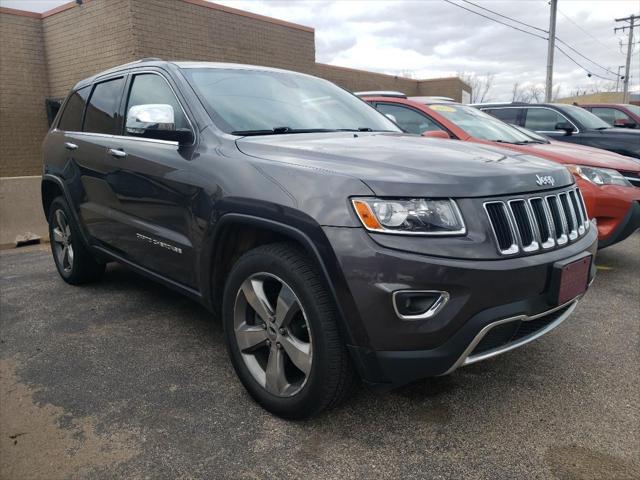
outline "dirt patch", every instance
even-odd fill
[[[556,478],[563,480],[599,480],[603,479],[620,480],[637,480],[640,476],[640,465],[618,457],[579,446],[560,446],[550,448],[547,452],[547,461]]]
[[[108,470],[138,455],[135,432],[128,431],[106,432],[96,433],[96,419],[91,417],[75,418],[62,408],[49,404],[36,404],[33,400],[33,390],[18,381],[15,373],[18,363],[13,360],[0,360],[0,479],[53,479],[83,477],[89,472],[95,469]]]

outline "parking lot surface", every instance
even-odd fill
[[[346,404],[308,422],[286,422],[265,412],[244,392],[227,358],[220,324],[196,303],[113,264],[101,283],[85,287],[68,286],[58,277],[46,246],[0,252],[1,298],[0,349],[0,479],[115,478],[484,478],[640,479],[640,237],[638,233],[626,241],[600,253],[598,278],[573,315],[552,333],[521,349],[459,370],[449,377],[425,380],[385,394],[373,394],[360,387]]]

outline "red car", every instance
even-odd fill
[[[407,132],[421,134],[427,137],[448,138],[500,146],[527,154],[565,164],[574,175],[583,195],[590,217],[596,218],[599,232],[599,247],[603,248],[623,240],[640,227],[640,161],[604,150],[574,144],[552,141],[545,137],[509,125],[475,108],[451,102],[423,99],[413,100],[400,94],[389,93],[384,95],[362,95],[363,99],[394,120]]]
[[[607,123],[615,127],[632,128],[640,129],[640,106],[629,104],[613,104],[603,103],[601,104],[580,104],[579,106],[591,112]]]

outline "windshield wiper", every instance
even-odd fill
[[[386,131],[391,131],[389,130],[374,130],[370,127],[360,127],[352,129],[329,129],[319,128],[297,129],[285,126],[275,127],[271,129],[241,130],[232,131],[231,134],[241,136],[273,135],[282,134],[312,133],[325,132],[363,132]]]
[[[311,129],[294,129],[290,127],[282,126],[284,127],[275,127],[272,129],[242,130],[231,131],[232,135],[246,136],[265,135],[290,134],[301,133],[333,132],[339,131],[335,129],[323,129],[319,128]]]

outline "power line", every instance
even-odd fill
[[[607,77],[602,76],[592,72],[579,63],[562,49],[557,45],[554,47],[559,51],[576,65],[585,71],[588,72],[588,75],[596,77],[604,80],[611,81],[612,81],[612,79]],[[615,74],[613,74],[617,76],[619,75]]]
[[[503,22],[495,18],[483,14],[477,11],[473,10],[449,0],[444,0],[444,1],[464,10],[521,32],[544,40],[548,42],[548,38]],[[542,29],[494,11],[476,4],[468,0],[460,0],[466,3],[480,9],[509,20],[532,29],[548,34],[548,31]],[[594,65],[615,76],[619,77],[616,73],[590,59],[570,45],[556,36],[557,40],[580,56]],[[592,74],[592,69],[585,68],[577,62],[565,52],[563,50],[562,53],[578,65],[590,75],[608,80],[612,80],[593,73]]]
[[[555,39],[577,54],[581,57],[611,74],[616,76],[618,75],[614,72],[603,66],[599,64],[587,57],[570,45],[558,37]]]
[[[595,41],[612,52],[616,53],[620,53],[622,52],[617,52],[612,48],[608,46],[601,41],[579,25],[575,22],[567,15],[559,9],[558,8],[558,12],[567,20],[577,28],[590,37]],[[546,4],[546,0],[542,0],[545,1]]]
[[[460,0],[466,3],[474,6],[485,11],[487,11],[493,14],[511,21],[533,29],[541,32],[546,34],[550,33],[548,31],[531,25],[520,21],[511,17],[504,15],[474,3],[468,0]]]
[[[487,16],[458,4],[450,0],[443,0],[446,2],[457,7],[485,18],[501,24],[503,25],[519,31],[544,40],[545,40],[546,42],[547,38],[537,34],[527,31],[500,21],[494,18]]]

